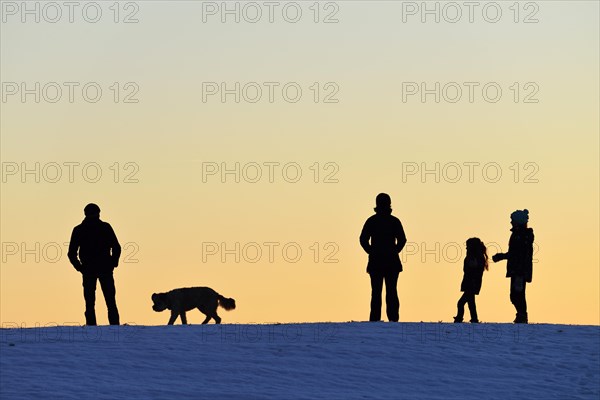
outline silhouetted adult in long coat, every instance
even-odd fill
[[[397,282],[399,274],[402,270],[402,266],[399,254],[406,244],[406,237],[400,220],[391,214],[391,199],[388,194],[380,193],[376,198],[375,215],[368,218],[363,227],[360,237],[360,243],[362,247],[369,256],[367,271],[370,275],[372,292],[371,301],[370,321],[379,321],[381,317],[382,295],[383,282],[385,281],[386,291],[386,310],[389,321],[395,322],[399,321],[399,301],[397,291]]]
[[[73,229],[68,252],[69,259],[76,270],[82,273],[85,303],[86,307],[85,311],[86,325],[96,325],[95,304],[95,296],[97,281],[99,280],[108,310],[108,317],[110,325],[119,325],[119,315],[116,303],[116,290],[113,275],[113,271],[118,265],[121,252],[121,247],[110,224],[100,220],[100,208],[95,204],[90,203],[84,208],[85,218],[82,223]]]

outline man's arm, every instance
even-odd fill
[[[370,254],[371,248],[370,240],[371,236],[370,228],[369,224],[369,220],[368,219],[365,223],[361,232],[359,240],[360,244],[364,250],[367,254]]]
[[[78,252],[80,245],[79,235],[76,228],[74,228],[71,237],[69,245],[68,253],[68,257],[70,261],[74,268],[78,271],[82,271],[82,265],[78,257]]]
[[[491,257],[494,262],[497,262],[503,260],[508,259],[508,254],[510,253],[498,253]]]
[[[407,239],[401,222],[399,221],[398,231],[396,233],[396,248],[398,253],[400,253],[404,247],[407,241]]]
[[[112,227],[108,223],[110,237],[111,249],[111,256],[113,263],[113,267],[117,267],[118,266],[121,253],[121,247],[114,231]]]

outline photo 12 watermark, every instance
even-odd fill
[[[202,183],[216,182],[223,183],[248,183],[252,184],[261,183],[285,183],[294,184],[303,181],[315,183],[324,183],[331,184],[340,182],[339,174],[340,166],[335,162],[329,161],[321,162],[301,163],[294,161],[274,161],[224,162],[207,161],[201,163],[201,177]]]
[[[202,263],[210,263],[214,262],[223,263],[248,263],[253,264],[261,262],[270,264],[279,263],[295,264],[301,261],[308,261],[316,264],[321,263],[329,264],[334,263],[339,263],[338,254],[341,247],[334,241],[322,242],[302,243],[294,241],[283,242],[277,241],[261,241],[263,242],[251,241],[246,242],[202,241],[201,248]]]
[[[401,170],[401,177],[402,183],[419,182],[423,184],[430,183],[448,183],[452,184],[461,183],[487,183],[494,184],[502,181],[506,182],[530,184],[536,184],[540,182],[538,175],[540,168],[539,164],[531,161],[521,162],[504,163],[493,161],[482,162],[478,161],[420,162],[411,161],[409,162],[402,162]]]
[[[448,242],[423,242],[407,242],[403,250],[400,254],[402,263],[413,262],[416,260],[422,264],[435,263],[448,263],[453,264],[462,262],[466,256],[466,252],[465,243],[461,243],[452,241]],[[491,260],[492,256],[497,253],[504,253],[503,248],[498,242],[488,242],[483,244],[485,244],[490,265],[494,264]],[[538,243],[534,241],[533,246],[532,263],[537,263],[540,261],[535,257],[539,252],[540,247]]]
[[[477,1],[401,1],[402,23],[438,23],[454,24],[465,23],[469,24],[478,23],[497,24],[505,20],[513,23],[536,24],[540,22],[539,17],[540,3],[527,1],[487,1],[483,2]]]
[[[0,344],[5,345],[14,346],[27,343],[66,343],[89,342],[130,342],[136,339],[139,333],[141,328],[131,321],[120,325],[98,326],[90,326],[82,325],[77,322],[36,322],[32,324],[28,324],[23,322],[6,322],[2,321],[0,328]]]
[[[215,22],[225,24],[251,24],[264,23],[273,24],[278,23],[295,24],[306,21],[318,24],[337,24],[340,20],[340,3],[329,1],[288,1],[282,2],[274,1],[202,1],[202,23],[208,23]]]
[[[22,184],[33,183],[47,183],[51,184],[62,183],[97,183],[101,182],[124,183],[131,184],[140,182],[138,174],[140,170],[139,164],[133,161],[104,163],[92,161],[83,162],[77,161],[47,161],[43,162],[37,161],[32,162],[22,161],[7,161],[1,163],[1,183],[18,183]]]
[[[457,343],[461,342],[478,343],[504,342],[509,343],[525,343],[535,341],[538,334],[538,329],[536,325],[513,324],[500,324],[492,323],[478,324],[428,323],[423,322],[419,323],[404,323],[398,324],[398,338],[400,343],[407,344],[411,343],[426,344],[441,342]]]
[[[84,82],[71,81],[65,82],[47,82],[3,81],[1,84],[1,97],[2,103],[20,103],[24,104],[29,103],[47,103],[51,104],[60,103],[88,103],[93,104],[101,102],[111,102],[121,104],[135,104],[140,102],[139,97],[140,87],[138,83],[132,81],[126,82],[113,82],[109,84],[104,84],[92,81]]]
[[[105,21],[114,23],[137,24],[139,20],[141,2],[123,1],[1,1],[0,5],[1,19],[2,23],[17,23],[24,24],[31,23],[42,24],[75,24],[79,23],[96,24]]]
[[[479,103],[498,103],[502,101],[523,104],[536,104],[540,102],[539,97],[540,87],[538,83],[533,81],[521,82],[501,83],[493,81],[481,82],[476,81],[458,82],[453,81],[449,82],[431,81],[402,81],[401,96],[402,103]]]
[[[13,264],[17,264],[34,263],[38,264],[43,263],[55,264],[61,262],[68,263],[67,252],[68,252],[69,242],[46,242],[36,241],[32,242],[20,241],[1,241],[1,257],[2,263],[6,266]],[[121,245],[122,250],[120,263],[129,264],[135,264],[139,263],[138,254],[140,250],[140,245],[136,242],[126,242]]]
[[[316,323],[310,324],[278,324],[235,324],[203,325],[199,326],[200,331],[199,338],[202,343],[265,343],[269,344],[286,343],[331,343],[339,341],[339,326],[335,324]]]
[[[252,82],[241,82],[239,81],[227,82],[206,81],[201,83],[201,95],[202,103],[248,103],[252,104],[257,103],[283,103],[292,104],[302,102],[308,102],[328,104],[335,104],[340,102],[339,96],[340,86],[337,82],[330,81],[326,82],[314,82],[307,84],[292,81],[282,82],[276,81]]]

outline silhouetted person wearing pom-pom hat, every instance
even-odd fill
[[[514,323],[528,323],[528,318],[526,296],[526,283],[532,282],[532,266],[534,234],[532,228],[528,228],[529,213],[527,209],[514,211],[511,215],[512,233],[509,240],[508,252],[495,254],[492,258],[494,262],[507,259],[507,272],[506,277],[511,278],[510,300],[515,307],[517,314]]]
[[[110,224],[100,220],[100,209],[96,204],[90,203],[84,209],[85,218],[82,223],[73,229],[68,252],[69,259],[76,270],[82,273],[85,303],[86,307],[85,313],[86,325],[96,325],[95,306],[95,299],[96,285],[99,280],[108,310],[108,317],[110,325],[119,325],[119,315],[116,303],[116,290],[113,275],[113,271],[118,265],[121,252],[121,247]]]
[[[360,235],[360,243],[362,247],[369,256],[367,271],[370,275],[372,292],[371,301],[370,321],[377,321],[381,320],[382,292],[384,280],[386,288],[386,310],[389,321],[396,323],[399,319],[399,301],[397,291],[397,282],[399,274],[402,270],[399,254],[406,244],[406,237],[400,220],[392,215],[391,198],[387,193],[379,193],[376,198],[375,214],[367,219]]]

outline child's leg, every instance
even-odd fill
[[[516,318],[514,322],[519,323],[527,323],[527,305],[525,297],[525,289],[526,283],[524,277],[520,276],[512,276],[511,279],[511,288],[510,297],[511,301],[515,307],[517,314]]]
[[[458,299],[457,308],[457,315],[455,318],[455,322],[461,322],[463,321],[464,313],[464,306],[466,302],[467,304],[467,293],[463,293],[459,300]]]
[[[473,293],[469,293],[468,296],[468,304],[471,317],[471,322],[478,322],[478,318],[475,299],[475,294]]]

